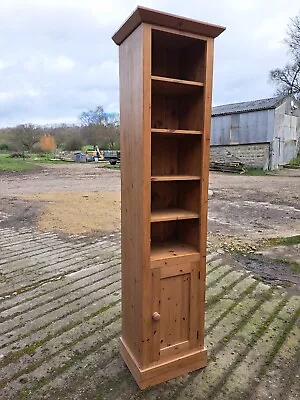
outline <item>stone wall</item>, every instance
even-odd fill
[[[233,145],[217,146],[210,146],[211,156],[211,161],[216,162],[221,161],[228,160],[228,162],[234,158],[236,158],[247,166],[253,168],[260,168],[266,170],[269,168],[269,143],[260,143],[256,144]]]

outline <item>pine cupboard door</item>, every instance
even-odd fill
[[[200,266],[198,260],[197,262],[179,263],[175,265],[152,269],[152,293],[153,297],[152,306],[152,337],[153,343],[152,362],[175,358],[199,347],[199,327],[201,307],[199,303],[201,286],[200,283]]]

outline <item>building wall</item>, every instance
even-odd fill
[[[273,141],[274,129],[275,109],[270,110],[256,111],[237,114],[214,116],[212,118],[211,141],[211,145],[249,144],[252,143],[264,143]]]
[[[291,115],[290,100],[289,98],[287,101],[280,106],[275,110],[275,121],[274,136],[273,140],[271,144],[271,168],[274,169],[278,168],[279,166],[287,164],[291,159],[296,157],[299,149],[300,137],[300,126],[299,109],[295,110]]]
[[[248,167],[253,168],[260,168],[266,170],[269,168],[269,161],[270,147],[269,143],[258,143],[254,144],[250,144],[219,146],[211,146],[210,150],[211,154],[210,158],[211,162],[216,162],[225,159],[229,162],[231,156],[237,157],[238,159]]]
[[[297,108],[292,111],[291,104],[291,98],[287,97],[283,103],[275,109],[240,113],[240,114],[221,115],[212,117],[211,142],[211,146],[223,146],[234,155],[239,158],[242,157],[241,161],[246,160],[245,165],[260,167],[275,169],[289,162],[292,158],[296,157],[300,147],[300,103],[295,101]],[[252,145],[249,160],[244,152],[250,144]],[[266,158],[266,143],[269,143],[267,161]],[[256,146],[260,143],[263,144],[262,148]],[[217,154],[218,150],[212,150],[212,153]],[[257,157],[254,156],[253,152],[257,151]],[[230,149],[226,148],[231,145]],[[234,149],[235,145],[239,145]]]

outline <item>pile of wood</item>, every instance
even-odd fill
[[[241,160],[227,151],[223,151],[223,152],[218,154],[218,155],[211,156],[210,163],[210,170],[225,172],[238,173],[242,173],[246,172],[245,164],[241,162]]]
[[[217,162],[215,161],[210,163],[210,170],[217,171],[225,172],[238,173],[242,173],[246,172],[246,170],[244,164],[240,162],[236,161],[223,161]]]

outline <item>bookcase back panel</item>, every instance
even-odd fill
[[[190,135],[184,138],[176,136],[156,134],[152,134],[151,145],[151,172],[152,176],[159,175],[192,175],[199,176],[201,171],[201,154],[202,136]]]
[[[179,242],[187,243],[187,244],[191,245],[197,249],[198,251],[199,249],[199,228],[200,220],[187,220],[183,221],[178,221],[179,224],[177,229],[177,235]],[[180,224],[181,222],[184,224]]]
[[[200,204],[199,202],[200,188],[199,182],[187,181],[189,182],[152,182],[151,187],[151,210],[174,208],[178,208],[195,212],[199,212],[199,208]]]
[[[178,141],[176,140],[168,140],[162,137],[156,137],[155,138],[153,134],[151,142],[151,175],[178,175],[179,168],[178,161],[179,154]]]
[[[178,242],[187,244],[191,245],[197,249],[199,248],[199,219],[195,219],[191,220],[172,221],[164,222],[156,222],[151,224],[151,241],[156,243],[169,242]]]
[[[203,130],[203,113],[201,112],[203,107],[203,88],[199,88],[196,92],[185,95],[174,95],[152,94],[152,120],[151,118],[152,128],[163,129],[167,129],[198,130]]]
[[[193,81],[204,82],[205,74],[205,52],[206,42],[199,40],[153,29],[152,30],[152,75],[172,78]]]

